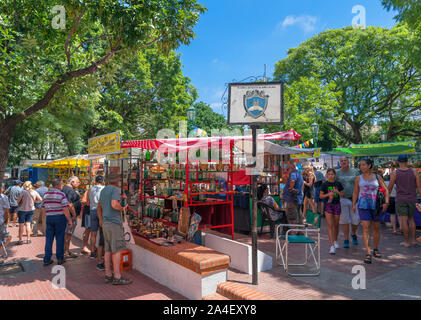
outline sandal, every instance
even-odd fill
[[[112,284],[115,285],[127,285],[132,283],[133,281],[130,279],[125,278],[121,277],[118,279],[114,278]]]
[[[378,249],[374,249],[373,252],[373,256],[376,258],[381,258],[382,256],[379,251]]]
[[[114,279],[113,275],[109,276],[105,275],[104,279],[105,277],[105,283],[110,283],[114,281]]]
[[[372,262],[372,256],[371,254],[367,254],[365,260],[364,258],[364,263],[367,264],[371,264]]]

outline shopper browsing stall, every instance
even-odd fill
[[[339,223],[341,212],[341,207],[340,198],[344,196],[344,189],[342,185],[339,181],[336,181],[336,171],[333,169],[328,169],[326,175],[327,181],[322,184],[320,195],[320,199],[327,199],[327,202],[325,204],[325,213],[328,226],[328,233],[330,244],[330,249],[329,254],[336,254],[336,249],[341,248],[337,242],[339,230]]]
[[[99,199],[97,210],[99,221],[99,225],[103,228],[105,257],[105,282],[115,285],[123,285],[132,283],[132,280],[122,277],[120,270],[121,251],[126,248],[124,238],[124,231],[121,216],[121,211],[125,210],[128,206],[122,207],[120,203],[121,197],[121,191],[118,187],[118,180],[111,177],[109,177],[111,183],[102,189]],[[111,269],[111,259],[113,264],[113,269]]]

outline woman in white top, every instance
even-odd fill
[[[24,244],[22,240],[24,227],[26,226],[27,244],[31,243],[30,237],[31,231],[31,227],[32,217],[34,213],[35,207],[35,203],[42,202],[42,198],[37,191],[35,191],[30,181],[26,181],[23,185],[24,190],[21,194],[18,199],[18,208],[19,230],[19,240],[16,244],[20,245]]]

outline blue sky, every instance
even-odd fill
[[[199,96],[198,101],[203,101],[211,105],[215,112],[226,115],[226,109],[221,108],[221,98],[225,89],[225,84],[234,81],[240,81],[250,76],[262,76],[264,71],[264,64],[267,64],[267,73],[270,78],[274,71],[275,63],[281,59],[285,58],[289,48],[296,47],[307,39],[323,31],[352,25],[352,20],[357,14],[352,12],[352,8],[357,5],[364,6],[366,11],[366,26],[394,27],[394,13],[386,11],[381,5],[381,0],[224,0],[199,0],[208,10],[200,19],[195,29],[196,38],[192,40],[190,45],[180,47],[178,52],[182,54],[181,58],[183,65],[183,73],[192,80],[192,84],[198,89]]]

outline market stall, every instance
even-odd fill
[[[122,143],[122,148],[135,148],[140,149],[140,187],[139,191],[140,199],[140,217],[134,219],[133,235],[151,238],[160,238],[164,235],[174,234],[181,221],[182,208],[188,209],[186,220],[190,221],[190,217],[198,219],[197,226],[192,230],[215,229],[234,237],[234,185],[248,183],[244,178],[246,163],[234,164],[234,144],[251,141],[251,137],[245,137],[222,137],[127,141]],[[294,130],[258,136],[259,141],[267,143],[265,140],[296,140],[300,137]],[[201,151],[212,156],[203,161],[197,157]],[[169,164],[161,160],[165,156],[165,160],[175,160]],[[144,222],[144,217],[153,222]],[[216,152],[216,157],[210,154]]]
[[[90,165],[90,160],[88,159],[88,155],[76,155],[74,156],[68,157],[55,160],[47,161],[43,163],[36,165],[31,166],[34,168],[42,168],[46,169],[46,174],[44,173],[46,179],[45,183],[50,184],[55,179],[60,179],[66,182],[72,176],[78,176],[81,182],[80,189],[85,189],[89,186],[90,180],[90,172],[91,174]]]

